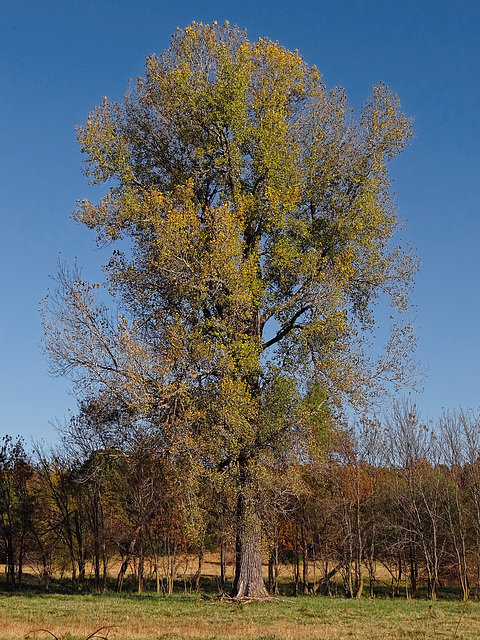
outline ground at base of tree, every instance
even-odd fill
[[[354,601],[337,598],[311,597],[284,598],[264,603],[235,604],[228,602],[209,602],[196,595],[93,596],[63,595],[53,594],[29,596],[22,595],[0,596],[0,640],[17,640],[21,638],[51,638],[52,634],[59,640],[84,640],[98,629],[102,629],[98,635],[113,640],[244,640],[267,640],[354,639],[385,640],[439,638],[456,638],[465,640],[480,637],[480,603],[444,601],[432,604],[427,601],[414,601],[383,599]]]

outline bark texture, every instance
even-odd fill
[[[261,523],[252,500],[245,497],[241,492],[237,499],[237,523],[235,576],[232,594],[234,598],[241,598],[264,599],[269,597],[263,578],[262,569],[261,544]]]

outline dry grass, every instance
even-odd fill
[[[219,554],[213,553],[205,553],[202,571],[202,580],[215,585],[220,576],[220,569]],[[187,557],[178,565],[177,579],[180,584],[183,578],[190,579],[195,573],[198,566],[198,558],[192,555]],[[391,576],[383,566],[379,564],[376,569],[376,585],[387,588],[391,583]],[[235,563],[235,553],[231,552],[226,555],[225,577],[228,582],[233,582]],[[278,571],[280,582],[291,582],[293,578],[294,566],[279,564]],[[115,580],[122,564],[120,560],[110,561],[108,566],[110,579]],[[322,575],[322,567],[311,562],[309,568],[309,580],[312,581]],[[41,567],[32,565],[26,565],[23,570],[37,577],[41,575]],[[68,580],[71,574],[68,570],[62,574],[57,571],[52,576],[52,580]],[[87,576],[93,581],[94,570],[93,566],[87,565]],[[264,579],[268,580],[268,566],[264,562],[262,569]],[[0,563],[0,576],[6,574],[6,565]],[[333,578],[332,583],[342,583],[339,574]],[[133,575],[133,568],[131,565],[127,571],[127,576]],[[147,560],[145,567],[146,577],[148,577],[149,565]]]
[[[18,640],[27,636],[31,638],[52,638],[43,629],[51,632],[59,639],[71,640],[84,639],[99,627],[108,627],[99,634],[113,640],[239,640],[244,639],[266,640],[355,639],[382,640],[442,638],[456,638],[464,640],[480,637],[480,605],[476,603],[440,602],[430,609],[426,601],[382,600],[347,601],[342,599],[314,598],[288,598],[262,604],[233,604],[222,602],[209,603],[196,596],[179,596],[163,597],[151,596],[103,597],[70,595],[28,596],[0,596],[0,640]]]

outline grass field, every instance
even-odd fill
[[[464,604],[458,601],[440,601],[432,606],[426,601],[414,601],[383,599],[353,601],[340,598],[314,597],[281,598],[272,602],[233,604],[229,602],[207,601],[196,595],[159,596],[155,595],[98,596],[90,595],[5,595],[0,596],[0,640],[15,640],[23,638],[52,638],[48,631],[59,639],[70,640],[84,639],[101,627],[105,627],[98,635],[114,640],[140,639],[151,640],[230,640],[251,639],[260,640],[357,639],[380,640],[447,638],[470,639],[480,638],[480,603],[474,602]]]
[[[459,598],[459,589],[442,589],[441,600],[433,604],[424,599],[410,600],[403,598],[392,599],[387,577],[376,586],[379,597],[374,599],[348,600],[343,597],[310,596],[290,597],[293,589],[287,568],[280,587],[283,594],[275,600],[263,603],[235,603],[217,600],[218,561],[213,555],[206,563],[202,588],[208,595],[206,600],[196,593],[180,593],[188,585],[181,580],[176,584],[177,592],[170,596],[147,593],[135,595],[135,581],[127,582],[126,594],[119,595],[110,590],[103,595],[74,593],[68,577],[56,576],[51,585],[51,593],[46,594],[36,573],[25,573],[23,592],[7,592],[4,571],[0,571],[0,640],[39,640],[56,638],[60,640],[84,640],[101,627],[98,636],[114,640],[267,640],[352,639],[373,640],[480,639],[480,602],[474,600],[464,604]],[[228,578],[233,576],[233,568],[229,567]]]

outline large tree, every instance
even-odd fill
[[[310,387],[320,406],[328,395],[329,410],[347,400],[358,408],[389,380],[398,384],[409,370],[411,333],[396,324],[385,351],[373,362],[365,348],[374,326],[372,310],[379,294],[386,294],[395,309],[404,312],[416,262],[408,248],[402,249],[393,239],[400,227],[390,193],[386,163],[404,149],[411,136],[411,123],[400,110],[399,100],[383,84],[375,87],[358,120],[353,117],[342,88],[327,91],[316,68],[308,66],[301,56],[265,38],[251,43],[238,27],[194,24],[175,33],[166,52],[147,58],[145,77],[136,79],[121,103],[104,100],[78,130],[78,140],[86,156],[87,174],[94,183],[110,183],[110,191],[96,204],[82,200],[74,218],[97,231],[99,244],[118,242],[105,269],[108,288],[119,308],[118,316],[94,301],[94,285],[83,282],[76,271],[60,270],[58,291],[45,307],[46,345],[55,374],[70,374],[85,395],[106,394],[135,414],[134,429],[155,429],[170,455],[188,457],[196,468],[230,475],[237,494],[236,596],[265,597],[261,569],[260,502],[267,467],[295,442],[295,451],[308,452],[319,419],[301,419],[292,408],[298,389]]]

